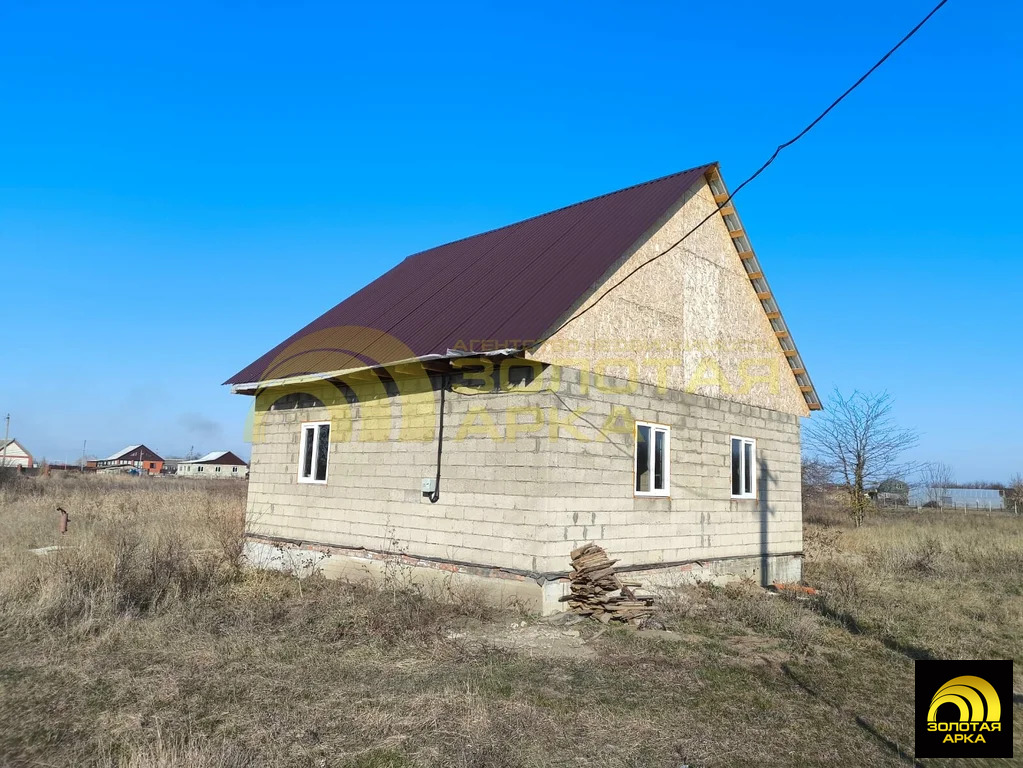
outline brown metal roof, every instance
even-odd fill
[[[122,461],[126,462],[137,461],[163,461],[163,458],[144,445],[140,444],[126,447],[120,451],[100,461],[112,462],[113,461]]]
[[[203,456],[193,460],[183,460],[177,463],[184,464],[222,465],[247,466],[247,463],[231,451],[219,451],[217,452],[211,452]]]
[[[489,348],[519,347],[540,337],[600,280],[609,268],[661,218],[714,164],[709,164],[620,190],[507,226],[412,255],[231,377],[226,384],[248,383],[399,361],[468,347],[480,351],[485,340]]]

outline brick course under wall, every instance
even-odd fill
[[[546,605],[562,590],[540,587],[568,569],[570,549],[593,539],[620,560],[618,567],[646,569],[650,582],[702,573],[717,576],[730,570],[765,581],[799,579],[802,547],[799,418],[788,413],[605,377],[599,389],[590,373],[550,366],[533,381],[506,391],[470,394],[447,391],[439,501],[433,505],[421,490],[421,480],[436,475],[439,378],[401,383],[387,393],[330,407],[275,411],[258,404],[248,491],[247,526],[255,542],[283,541],[290,548],[308,543],[335,548],[331,558],[359,558],[353,551],[423,558],[424,569],[445,561],[522,575],[536,585],[539,603]],[[634,493],[634,419],[670,426],[670,498],[637,497]],[[299,441],[302,422],[333,423],[326,485],[298,483]],[[730,499],[730,435],[756,439],[758,467],[757,499]]]

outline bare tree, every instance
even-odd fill
[[[813,520],[817,522],[827,522],[829,515],[828,505],[829,492],[833,485],[833,474],[829,466],[815,458],[805,456],[802,458],[801,473],[802,485],[801,494],[804,520]]]
[[[1014,512],[1018,512],[1019,508],[1023,508],[1023,474],[1017,473],[1010,479],[1008,491],[1006,491],[1007,499],[1007,503],[1012,503]]]
[[[889,477],[906,475],[912,467],[898,461],[903,453],[918,442],[916,431],[898,427],[892,416],[892,399],[888,393],[871,394],[855,391],[847,398],[835,389],[825,411],[811,419],[804,433],[804,445],[813,456],[831,469],[848,496],[851,515],[856,526],[861,525],[870,505],[867,489]]]
[[[830,466],[821,460],[810,457],[803,457],[801,467],[801,474],[803,494],[823,494],[831,484],[833,480],[833,472]]]
[[[954,474],[951,466],[941,462],[930,462],[923,466],[921,474],[928,504],[942,508],[946,492],[954,483]]]

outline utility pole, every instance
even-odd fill
[[[2,458],[0,458],[0,468],[6,468],[7,445],[9,436],[10,414],[8,413],[5,418],[5,425],[4,444],[2,450]]]
[[[83,473],[86,465],[86,450],[87,440],[83,440],[83,447],[80,468]]]

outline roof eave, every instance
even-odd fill
[[[450,360],[465,357],[479,357],[504,356],[521,353],[520,348],[506,348],[484,352],[451,350],[444,354],[431,354],[385,363],[381,363],[346,369],[253,382],[231,384],[231,393],[255,395],[260,390],[283,386],[291,386],[333,379],[379,369],[395,368],[400,366]]]

